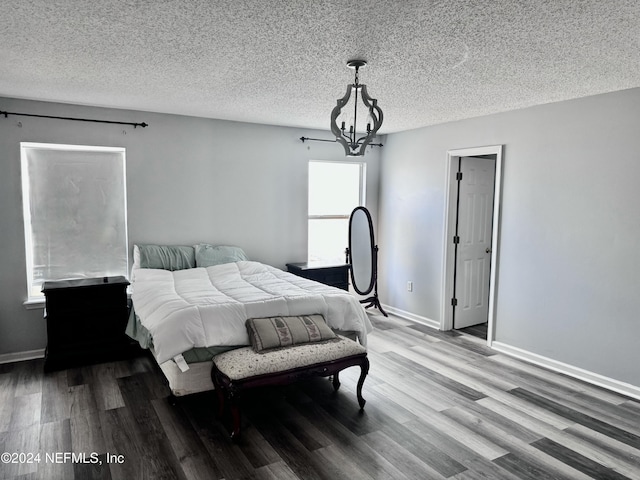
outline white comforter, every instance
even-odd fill
[[[243,261],[210,267],[171,271],[152,269],[142,269],[136,270],[132,291],[133,304],[142,324],[151,333],[157,360],[161,363],[195,347],[248,345],[249,341],[244,321],[250,318],[315,314],[322,314],[329,325],[335,329],[356,331],[360,342],[366,345],[366,336],[373,328],[360,302],[348,292],[305,279],[258,262]]]

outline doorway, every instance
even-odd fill
[[[447,172],[447,204],[445,210],[445,247],[444,292],[441,330],[462,329],[477,336],[484,336],[490,347],[494,334],[494,303],[497,265],[502,145],[448,151]]]

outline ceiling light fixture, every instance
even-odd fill
[[[364,155],[366,147],[372,142],[383,121],[383,112],[377,105],[377,100],[372,98],[368,95],[366,85],[359,83],[359,68],[366,66],[366,60],[351,60],[347,62],[348,67],[355,69],[355,78],[354,83],[347,86],[346,94],[342,98],[337,100],[337,105],[331,112],[331,131],[336,136],[336,140],[344,147],[347,156],[360,156]],[[359,96],[368,110],[364,122],[357,114]],[[366,135],[359,137],[357,131],[362,132],[366,131]],[[349,101],[353,93],[353,98],[352,106]]]

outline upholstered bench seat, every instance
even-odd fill
[[[255,387],[287,384],[313,376],[333,376],[333,385],[336,390],[340,387],[338,372],[348,367],[359,365],[362,371],[357,386],[357,397],[361,410],[366,402],[361,393],[364,380],[368,372],[369,364],[365,348],[354,341],[339,335],[335,341],[299,344],[282,348],[257,352],[251,347],[243,347],[219,354],[213,358],[212,380],[218,394],[220,416],[228,406],[233,422],[231,438],[236,439],[240,433],[240,414],[237,401],[242,392]]]

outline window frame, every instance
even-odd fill
[[[124,237],[125,243],[124,247],[126,270],[123,274],[127,279],[129,275],[128,218],[126,168],[126,147],[95,146],[33,142],[20,142],[21,176],[24,234],[27,298],[23,305],[28,308],[38,308],[44,305],[44,294],[34,295],[34,261],[31,206],[31,193],[27,151],[36,149],[47,150],[101,153],[101,152],[118,153],[122,155],[122,168],[123,196],[122,200],[123,204]]]

